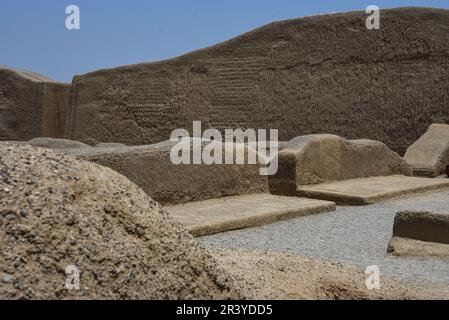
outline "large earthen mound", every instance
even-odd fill
[[[107,168],[65,156],[57,155],[52,150],[0,143],[0,298],[67,299],[117,299],[206,299],[241,298],[245,295],[234,286],[233,280],[217,267],[216,263],[205,250],[140,189],[124,177]],[[77,266],[81,273],[80,291],[66,289],[66,268],[72,265]]]
[[[276,175],[269,177],[270,188],[272,192],[283,194],[295,194],[297,187],[301,185],[305,185],[359,178],[394,175],[412,175],[412,171],[407,162],[381,142],[370,140],[347,140],[338,136],[326,134],[317,134],[297,137],[288,142],[279,153],[279,169]]]
[[[168,139],[173,129],[191,128],[193,120],[201,120],[204,128],[278,128],[280,140],[288,140],[300,135],[325,132],[356,139],[362,137],[384,142],[392,149],[401,154],[434,122],[449,123],[449,114],[447,110],[449,69],[449,11],[429,8],[400,8],[381,11],[381,30],[369,30],[365,27],[368,16],[364,11],[308,17],[276,22],[217,45],[166,61],[133,65],[107,70],[101,70],[74,78],[72,111],[67,128],[67,138],[94,145],[100,142],[117,142],[129,145],[141,145],[155,143]]]

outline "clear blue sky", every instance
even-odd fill
[[[159,0],[14,0],[0,0],[0,27],[2,38],[0,42],[0,64],[34,71],[58,80],[70,82],[73,75],[85,73],[97,69],[141,62],[165,59],[220,42],[273,21],[324,13],[358,10],[363,10],[372,3],[382,8],[406,6],[423,6],[443,8],[449,8],[449,0],[375,0],[371,1],[349,0]],[[68,31],[65,27],[65,8],[72,4],[79,5],[81,12],[81,31]]]

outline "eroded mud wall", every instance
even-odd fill
[[[178,128],[191,128],[193,120],[202,120],[203,127],[226,128],[274,128],[280,130],[280,140],[287,140],[299,135],[315,133],[332,133],[351,139],[368,138],[384,142],[392,149],[402,154],[433,123],[449,123],[448,99],[449,93],[449,11],[433,9],[396,9],[381,11],[381,30],[367,30],[365,24],[367,15],[363,12],[319,16],[273,23],[221,44],[166,61],[128,66],[96,72],[74,78],[73,108],[65,137],[91,144],[102,142],[120,142],[129,145],[149,144],[168,139],[172,130]]]

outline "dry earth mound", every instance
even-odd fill
[[[364,137],[384,142],[391,148],[402,155],[408,147],[422,135],[432,122],[449,123],[447,82],[449,77],[449,11],[429,8],[400,8],[381,11],[381,30],[368,30],[366,26],[367,14],[363,11],[309,17],[276,22],[217,45],[166,61],[133,65],[76,76],[73,83],[73,105],[66,138],[94,145],[100,142],[117,142],[129,145],[145,145],[168,139],[172,130],[179,128],[191,128],[193,120],[201,120],[204,128],[279,128],[280,140],[289,140],[299,135],[326,132],[354,139]]]
[[[411,167],[399,155],[391,150],[383,143],[371,140],[347,140],[335,135],[322,134],[302,136],[292,139],[279,153],[279,169],[276,175],[269,177],[270,189],[273,193],[295,195],[297,186],[315,184],[327,182],[376,176],[385,176],[398,174],[405,175],[412,175]]]
[[[193,299],[207,299],[240,298],[245,297],[227,274],[218,268],[215,262],[207,252],[140,189],[124,177],[107,168],[58,154],[46,149],[0,144],[0,298],[59,299]],[[81,273],[80,290],[69,290],[65,289],[66,277],[66,268],[71,265],[77,266]]]
[[[64,137],[66,115],[70,107],[71,91],[71,86],[68,84],[59,83],[47,78],[32,72],[8,68],[0,66],[0,140],[18,140],[22,141],[43,136],[56,138],[60,138]]]
[[[401,299],[449,299],[449,289],[445,286],[430,286],[419,283],[403,283],[381,276],[381,290],[368,290],[365,284],[367,277],[363,270],[358,268],[321,260],[282,253],[234,250],[212,250],[213,254],[220,262],[227,271],[243,282],[254,291],[258,299],[271,299],[290,300],[294,299],[317,300],[363,300],[372,299],[376,300]]]
[[[435,177],[444,173],[447,165],[449,165],[449,125],[443,124],[432,124],[426,133],[421,137],[412,145],[408,149],[404,157],[404,159],[412,165],[415,175],[420,176]]]

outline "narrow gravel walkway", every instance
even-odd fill
[[[382,275],[388,276],[400,280],[426,281],[449,285],[449,260],[402,258],[387,256],[386,252],[389,241],[391,237],[395,213],[399,210],[408,209],[415,209],[429,210],[442,213],[449,212],[449,190],[439,192],[421,194],[368,206],[356,207],[340,207],[334,212],[304,217],[255,228],[240,230],[200,238],[204,245],[223,248],[231,248],[252,249],[285,252],[339,262],[364,268],[371,265],[378,265]]]

